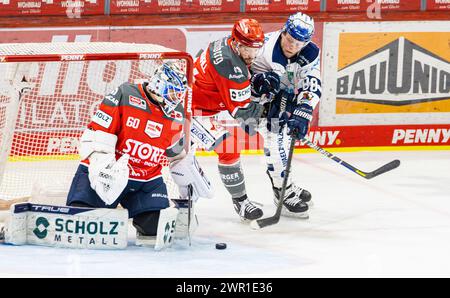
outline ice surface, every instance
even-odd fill
[[[134,236],[129,236],[130,247],[123,251],[105,251],[62,249],[44,247],[0,245],[0,277],[54,276],[69,277],[297,277],[398,276],[415,277],[450,276],[450,151],[399,151],[394,152],[374,152],[336,153],[340,158],[365,171],[371,171],[394,159],[400,159],[402,163],[399,168],[370,180],[366,180],[332,161],[318,154],[299,154],[294,156],[293,175],[296,182],[310,191],[313,196],[314,204],[308,220],[282,218],[278,224],[259,230],[252,230],[247,223],[242,223],[235,212],[228,194],[221,184],[217,170],[216,157],[200,157],[199,161],[215,186],[217,195],[215,199],[199,201],[196,207],[199,217],[200,225],[192,240],[192,246],[181,240],[170,249],[158,252],[146,248],[133,246]],[[270,183],[266,176],[263,156],[242,156],[249,198],[264,204],[265,216],[270,216],[275,212]],[[216,242],[225,242],[229,247],[225,250],[215,250]],[[130,227],[130,234],[134,235],[134,230]]]

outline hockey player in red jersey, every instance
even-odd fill
[[[173,177],[180,189],[180,193],[187,194],[186,188],[189,184],[193,184],[195,197],[211,197],[210,185],[197,163],[193,154],[185,154],[183,140],[184,111],[180,103],[184,97],[187,89],[185,76],[174,63],[163,63],[145,83],[141,84],[124,83],[105,97],[80,140],[80,153],[82,160],[73,180],[67,199],[67,206],[74,206],[104,208],[115,208],[120,204],[127,209],[138,232],[137,240],[155,237],[164,212],[169,209],[169,200],[167,190],[161,172],[163,160],[168,159],[171,163],[171,171],[176,173]]]
[[[211,42],[208,48],[196,59],[194,72],[195,78],[193,89],[193,100],[192,104],[195,123],[200,121],[202,127],[191,129],[193,139],[204,143],[205,135],[214,135],[218,140],[213,140],[210,149],[215,149],[219,156],[219,170],[221,178],[232,197],[235,209],[240,216],[245,219],[257,219],[263,215],[262,210],[249,201],[246,194],[243,175],[241,170],[239,175],[234,175],[236,167],[240,169],[239,150],[235,147],[237,143],[237,136],[229,135],[225,138],[214,124],[210,122],[211,118],[202,116],[211,116],[223,111],[227,111],[242,123],[246,123],[259,118],[263,110],[263,106],[256,102],[251,100],[250,67],[264,43],[264,33],[259,23],[253,19],[241,19],[234,24],[231,36]],[[274,77],[275,81],[268,77],[269,84],[273,84],[275,88],[279,88],[279,82],[278,77]],[[206,133],[201,134],[197,132],[205,127]],[[219,147],[215,147],[223,140]]]

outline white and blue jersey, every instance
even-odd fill
[[[312,97],[311,102],[313,109],[320,100],[321,94],[320,59],[320,50],[315,43],[310,42],[294,57],[289,59],[284,56],[281,47],[281,36],[282,30],[266,34],[265,42],[263,47],[251,67],[252,73],[257,73],[273,71],[280,75],[281,81],[281,89],[286,89],[296,94],[303,92],[309,92]]]

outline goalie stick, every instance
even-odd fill
[[[191,234],[190,230],[191,226],[192,205],[193,188],[192,184],[189,184],[188,187],[188,225],[187,229],[188,233],[188,238],[189,246],[191,246]]]
[[[288,157],[283,183],[279,202],[275,214],[272,216],[267,218],[251,221],[250,226],[254,229],[259,229],[263,228],[267,226],[277,224],[280,219],[282,209],[284,201],[284,197],[291,168],[293,154],[296,140],[295,138],[291,138]]]
[[[396,168],[400,165],[400,160],[394,160],[386,164],[371,172],[366,172],[362,171],[329,152],[317,145],[313,143],[309,140],[307,138],[303,138],[301,141],[311,148],[317,151],[323,155],[329,158],[342,165],[348,169],[362,177],[367,178],[365,179],[370,179],[387,172],[392,170]]]

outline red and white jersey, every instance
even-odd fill
[[[196,60],[194,64],[194,80],[192,105],[194,117],[202,115],[207,116],[215,114],[221,111],[229,111],[233,117],[238,108],[246,108],[250,102],[251,93],[250,78],[250,73],[248,67],[238,54],[230,47],[230,38],[224,38],[213,42],[209,46]]]
[[[170,117],[166,116],[158,105],[152,102],[144,90],[145,86],[138,84],[125,83],[104,98],[88,127],[93,130],[101,130],[116,135],[118,139],[116,146],[116,160],[126,153],[130,155],[129,163],[130,167],[130,180],[148,181],[160,176],[162,167],[161,163],[167,157],[173,157],[180,153],[183,148],[183,131],[184,113],[183,108],[180,104]],[[88,166],[88,158],[81,162]]]

